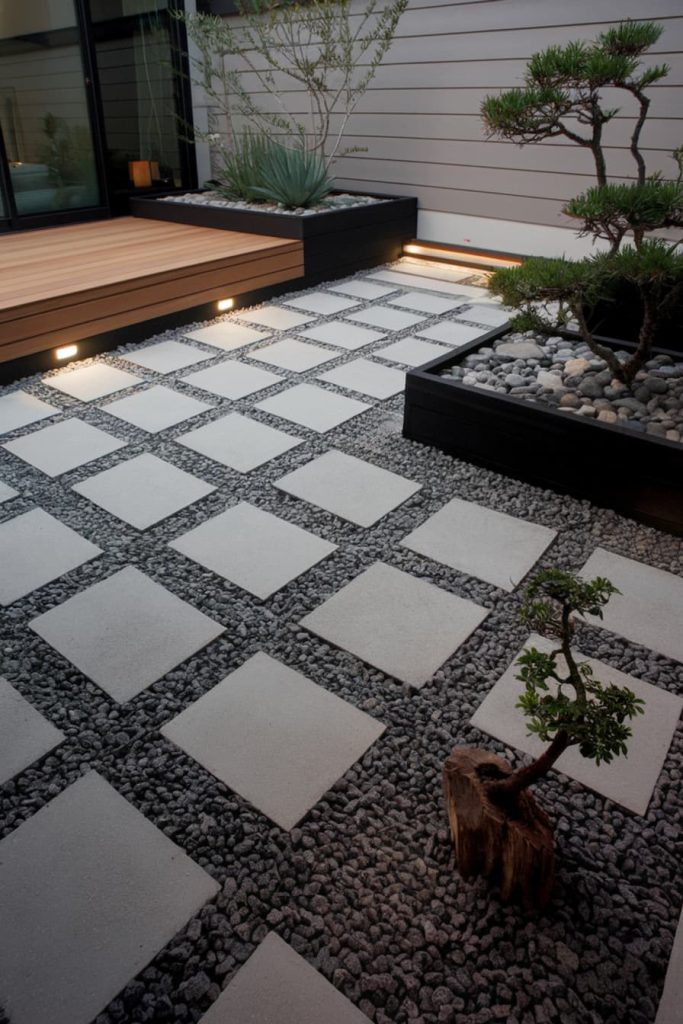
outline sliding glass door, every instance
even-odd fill
[[[92,127],[92,108],[87,89],[80,28],[74,0],[20,0],[11,3],[4,0],[0,5],[0,124],[5,154],[5,178],[11,194],[6,197],[7,211],[16,220],[101,207],[103,200]]]

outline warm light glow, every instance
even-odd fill
[[[129,176],[135,188],[145,188],[152,186],[152,163],[147,160],[137,160],[128,162]]]
[[[74,344],[58,348],[55,351],[56,360],[62,360],[72,358],[78,354],[78,346]]]
[[[443,249],[415,243],[404,244],[403,250],[404,254],[457,262],[464,262],[484,267],[488,266],[501,267],[511,267],[520,265],[522,261],[514,258],[507,258],[452,249]]]
[[[225,298],[217,301],[217,308],[219,312],[226,311],[232,309],[234,305],[234,298]]]

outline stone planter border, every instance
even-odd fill
[[[677,535],[683,535],[683,444],[665,439],[636,433],[627,428],[595,421],[539,405],[522,398],[500,394],[439,376],[440,371],[506,334],[510,328],[506,324],[406,374],[403,436],[525,481],[581,497]],[[628,342],[600,339],[615,348],[631,348]]]

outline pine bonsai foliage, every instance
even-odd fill
[[[649,356],[658,325],[681,299],[683,292],[683,262],[675,244],[647,236],[662,229],[683,227],[683,146],[673,152],[678,176],[667,181],[658,173],[648,175],[640,140],[651,102],[646,88],[668,76],[667,64],[644,67],[641,58],[659,39],[663,27],[650,22],[624,22],[600,34],[593,43],[578,42],[552,47],[531,57],[523,87],[485,98],[481,111],[488,134],[527,145],[562,136],[592,152],[598,184],[565,204],[564,213],[582,222],[578,233],[607,242],[607,252],[581,261],[533,259],[518,268],[494,273],[489,287],[508,304],[521,310],[521,316],[512,321],[515,328],[551,331],[575,319],[588,346],[607,362],[615,377],[629,386]],[[639,296],[642,313],[637,350],[624,364],[596,340],[588,322],[599,300],[615,298],[625,283],[630,284]],[[629,146],[636,167],[633,183],[609,182],[603,139],[604,128],[621,110],[604,104],[604,89],[623,90],[635,98],[638,106]]]
[[[627,754],[627,742],[633,732],[627,722],[643,711],[644,702],[628,688],[602,683],[594,678],[590,664],[576,660],[571,646],[575,628],[574,615],[602,616],[602,610],[617,589],[608,579],[601,578],[585,581],[572,574],[554,568],[537,573],[526,591],[522,614],[523,621],[533,630],[557,640],[557,647],[548,654],[532,647],[519,656],[519,679],[524,683],[525,689],[517,705],[529,719],[529,732],[550,745],[547,750],[531,764],[503,778],[492,780],[487,786],[487,793],[495,801],[508,808],[514,807],[518,794],[545,775],[563,752],[571,746],[578,746],[581,754],[599,764],[609,763],[617,756]]]

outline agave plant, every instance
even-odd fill
[[[287,209],[305,208],[317,205],[322,202],[332,189],[332,182],[328,175],[324,159],[319,152],[300,147],[290,149],[270,139],[263,153],[260,168],[260,182],[252,189],[256,197],[280,204]]]
[[[262,168],[265,155],[269,145],[268,137],[260,135],[246,134],[234,139],[232,150],[224,155],[223,166],[216,179],[209,183],[214,189],[226,198],[232,200],[252,201],[261,198],[255,190],[263,184],[263,173]]]

